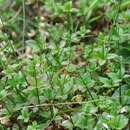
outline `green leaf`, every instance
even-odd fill
[[[63,7],[64,12],[72,12],[72,1],[69,1],[65,3]]]
[[[128,118],[127,118],[123,115],[118,115],[113,117],[107,122],[109,126],[113,129],[118,130],[122,130],[128,123]]]
[[[93,126],[95,122],[93,117],[90,115],[86,115],[83,113],[78,113],[80,114],[76,115],[73,117],[72,118],[75,124],[75,126],[76,126],[82,129],[93,129]]]
[[[112,82],[111,79],[106,78],[104,77],[100,77],[99,79],[102,84],[103,82],[103,86],[106,87],[111,87],[112,86]]]
[[[21,112],[21,115],[17,118],[22,120],[26,123],[29,121],[31,113],[29,112],[27,108],[23,108]]]
[[[62,126],[63,126],[68,129],[71,130],[73,130],[73,124],[68,120],[66,120],[62,122]]]
[[[76,71],[76,65],[72,64],[69,64],[67,67],[67,71],[69,72],[73,72]]]

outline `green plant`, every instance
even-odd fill
[[[63,0],[48,0],[22,1],[18,0],[11,3],[7,9],[5,5],[6,1],[0,0],[0,7],[3,5],[0,20],[0,101],[0,124],[1,122],[0,129],[6,130],[10,129],[33,130],[39,130],[43,129],[48,130],[52,129],[73,130],[73,129],[80,130],[127,130],[130,116],[129,106],[130,102],[130,91],[129,87],[130,83],[129,76],[130,78],[129,67],[130,63],[129,26],[129,0],[125,1],[125,0],[114,1],[110,0],[77,0],[73,1]]]

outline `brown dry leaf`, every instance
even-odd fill
[[[77,95],[75,96],[71,99],[77,102],[82,102],[83,100],[83,99],[82,95]]]
[[[36,1],[37,0],[26,0],[26,5],[34,4]]]
[[[41,22],[45,22],[45,17],[44,16],[40,16],[40,18]]]
[[[84,61],[79,61],[78,66],[78,67],[82,67],[86,65],[86,62]]]
[[[31,38],[35,36],[36,34],[36,33],[32,28],[29,33],[28,31],[28,35],[27,33],[28,37],[30,37]]]
[[[12,124],[9,118],[7,117],[0,117],[0,123],[5,126],[8,127],[10,127]]]
[[[4,105],[0,104],[0,112],[4,111],[3,110],[3,106]]]
[[[32,58],[33,52],[31,51],[33,51],[31,47],[26,47],[25,56],[28,58]]]
[[[70,116],[66,114],[63,115],[63,116],[65,120],[70,120]]]
[[[2,29],[3,25],[1,18],[0,21],[0,29]]]
[[[65,129],[61,126],[57,124],[53,124],[55,125],[51,125],[47,128],[44,130],[67,130]]]
[[[44,22],[40,22],[39,25],[39,31],[44,31],[42,30],[46,31],[44,30],[45,26],[45,23]]]
[[[16,38],[17,36],[16,32],[12,31],[14,32],[11,32],[13,38]]]

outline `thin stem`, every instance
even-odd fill
[[[122,92],[121,85],[120,83],[119,90],[119,99],[121,105],[122,103],[122,96],[121,98]],[[118,18],[120,10],[120,5],[121,7],[122,0],[119,0],[118,12],[116,16],[116,20]],[[120,61],[120,77],[122,77],[122,71],[121,73],[122,69],[121,71],[122,65],[122,63]],[[118,39],[117,46],[119,50],[119,41]],[[118,28],[118,32],[119,34],[119,30]],[[116,24],[116,21],[115,22]],[[119,38],[120,40],[120,37]]]
[[[94,100],[94,98],[91,92],[85,82],[81,75],[79,74],[81,80],[85,87],[86,87],[87,91],[91,98],[94,102],[93,103],[96,107],[97,105]]]
[[[34,61],[33,63],[34,75],[35,82],[36,92],[37,96],[38,104],[40,104],[40,97],[39,93],[38,84],[37,73]]]
[[[70,48],[71,44],[71,36],[74,30],[73,25],[74,27],[73,22],[71,16],[72,18],[71,13],[70,11],[67,15],[68,17],[68,25],[70,25],[71,27],[68,26],[68,29],[70,29],[69,32],[69,37],[67,39],[67,43]],[[61,91],[63,95],[63,91],[64,85],[66,81],[67,75],[65,75],[63,81],[63,85],[62,83],[61,90]],[[71,62],[70,63],[71,55],[71,48],[68,49],[70,49],[69,52],[69,58],[68,56],[69,63],[67,64],[67,68],[69,66]],[[60,56],[61,55],[63,51],[62,49]],[[75,33],[77,30],[76,31],[77,27],[76,26]],[[78,25],[77,24],[77,26],[78,26]]]
[[[23,12],[23,27],[22,40],[23,46],[25,50],[25,32],[26,24],[25,26],[26,22],[26,18],[25,7],[25,0],[22,0],[22,4]]]
[[[22,109],[23,107],[28,108],[42,107],[46,107],[55,106],[66,106],[75,105],[79,105],[77,104],[82,105],[88,103],[92,103],[98,101],[99,102],[100,101],[104,101],[104,99],[97,99],[93,100],[86,101],[78,102],[68,102],[54,103],[45,103],[41,104],[33,105],[24,106],[17,109]]]
[[[9,108],[4,101],[4,105],[9,114],[11,114],[11,112]]]
[[[119,99],[121,105],[122,103],[122,96],[121,98],[122,94],[122,82],[118,85],[120,85],[119,88]],[[123,63],[122,65],[122,59],[120,59],[120,68],[119,73],[119,77],[121,80],[123,76],[122,73],[122,67]]]

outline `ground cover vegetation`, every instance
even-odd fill
[[[0,0],[0,130],[130,130],[130,0]]]

